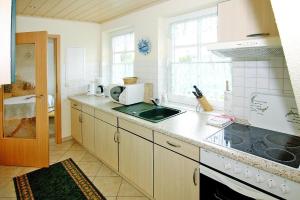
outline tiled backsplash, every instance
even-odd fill
[[[265,94],[270,94],[291,95],[293,94],[289,76],[287,66],[284,58],[273,58],[268,60],[262,61],[233,61],[232,66],[232,106],[231,110],[233,115],[240,119],[248,120],[249,108],[250,100],[249,98],[252,92],[259,92]]]

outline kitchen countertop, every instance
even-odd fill
[[[158,123],[154,123],[125,114],[114,110],[111,108],[122,106],[119,104],[111,102],[109,98],[83,95],[69,97],[70,100],[79,102],[79,103],[88,105],[100,110],[114,115],[118,117],[135,123],[142,126],[188,143],[200,147],[241,162],[285,178],[300,183],[300,170],[287,166],[237,150],[227,148],[205,141],[206,138],[212,135],[221,129],[205,124],[210,114],[203,113],[199,113],[191,111],[187,111],[181,114]]]

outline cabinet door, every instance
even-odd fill
[[[82,113],[82,138],[83,146],[86,147],[89,151],[93,153],[95,150],[94,146],[95,138],[94,129],[95,123],[95,119],[94,117],[89,115],[85,113]]]
[[[120,158],[119,169],[120,173],[126,177],[134,183],[141,189],[147,193],[151,196],[153,196],[153,143],[135,135],[123,130],[120,130],[120,140],[119,147],[120,151],[119,152]]]
[[[278,36],[278,32],[270,1],[268,0],[230,0],[218,4],[218,41],[221,42],[242,40],[249,39],[257,37],[266,36]]]
[[[103,161],[115,170],[117,171],[118,169],[118,146],[116,134],[117,132],[117,128],[111,125],[100,120],[95,119],[95,153],[98,158]]]
[[[164,200],[168,199],[177,200],[187,199],[192,200],[199,200],[199,166],[200,164],[185,157],[157,145],[155,145],[154,150],[154,196],[156,200]]]
[[[82,120],[81,111],[77,110],[78,109],[71,108],[71,132],[72,136],[78,143],[82,144],[82,135],[81,130],[82,132],[81,122]]]

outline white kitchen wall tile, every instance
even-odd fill
[[[245,111],[244,107],[240,107],[234,106],[233,109],[233,115],[238,118],[243,119],[245,118]]]
[[[257,78],[257,88],[262,89],[267,89],[269,86],[269,80],[266,78]]]
[[[259,88],[257,88],[257,91],[258,93],[269,94],[269,89],[265,88],[267,89]]]
[[[244,61],[236,61],[232,63],[233,68],[238,67],[244,67],[245,63]]]
[[[268,94],[277,95],[283,95],[283,90],[272,90],[270,89],[268,93]]]
[[[256,77],[256,72],[257,74],[256,70],[256,67],[251,67],[247,66],[245,70],[245,77]]]
[[[258,68],[261,67],[269,67],[269,61],[257,61],[256,64]]]
[[[247,97],[247,98],[251,96],[251,94],[257,91],[257,89],[255,88],[246,88],[245,91],[245,97]]]
[[[284,90],[288,90],[286,91],[292,90],[292,87],[290,79],[284,79]]]
[[[272,89],[279,90],[283,90],[283,79],[269,79],[269,89],[274,90]]]
[[[232,86],[235,87],[244,87],[245,83],[245,79],[242,77],[236,77],[234,78],[233,78],[232,82]]]
[[[284,68],[284,78],[286,79],[290,79],[289,73],[287,68]]]
[[[243,107],[244,105],[244,97],[240,97],[234,96],[232,98],[232,105],[240,107]]]
[[[284,68],[269,68],[269,78],[283,78],[284,76]]]
[[[245,71],[244,67],[233,67],[232,70],[232,76],[235,77],[244,77],[245,73]]]
[[[252,88],[256,87],[257,82],[256,84],[256,78],[246,78],[245,85],[246,88]]]
[[[257,77],[260,78],[268,78],[269,76],[269,68],[267,67],[257,67]]]
[[[257,61],[245,61],[245,66],[248,67],[256,67],[257,65]]]
[[[285,66],[284,65],[284,60],[281,58],[272,58],[274,59],[270,60],[270,67],[276,68],[281,67]]]
[[[234,90],[233,94],[234,96],[239,97],[244,97],[245,95],[245,88],[243,87],[233,87],[232,90],[233,92]]]

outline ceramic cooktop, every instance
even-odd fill
[[[295,168],[299,168],[300,162],[300,137],[295,136],[283,133],[251,126],[235,123],[234,123],[206,139],[212,143],[229,148],[235,149],[261,157]]]

